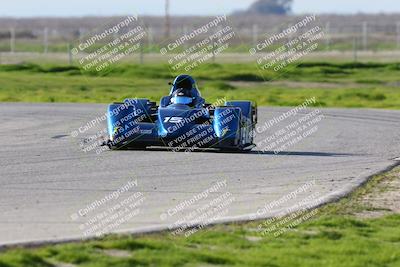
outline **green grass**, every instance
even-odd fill
[[[302,103],[307,98],[315,96],[319,102],[317,106],[334,107],[353,107],[399,109],[400,105],[399,82],[400,64],[362,63],[330,63],[317,62],[313,63],[303,63],[296,67],[290,66],[282,72],[276,73],[272,71],[259,71],[254,64],[207,64],[195,69],[191,74],[196,78],[203,95],[210,103],[219,98],[226,97],[233,100],[248,99],[256,102],[262,106],[294,106]],[[0,89],[0,102],[74,102],[107,103],[133,97],[149,98],[156,102],[164,95],[168,94],[169,89],[168,82],[172,80],[175,74],[171,72],[167,65],[117,65],[107,73],[101,76],[96,73],[91,72],[83,74],[77,66],[61,66],[47,65],[22,64],[18,65],[0,65],[0,78],[2,82]],[[276,84],[277,81],[297,83],[299,87],[282,84]],[[308,86],[309,83],[319,83],[331,85],[327,88],[323,86]]]
[[[277,237],[271,235],[263,236],[257,230],[260,222],[236,224],[219,225],[204,229],[186,238],[182,236],[174,236],[167,232],[156,234],[134,236],[120,235],[113,235],[97,240],[78,243],[64,244],[27,249],[20,248],[8,249],[0,254],[0,267],[27,266],[54,266],[58,263],[66,263],[82,266],[98,267],[103,266],[261,266],[282,267],[291,266],[295,267],[320,266],[337,267],[341,266],[352,267],[379,267],[383,266],[392,267],[400,266],[400,214],[394,214],[372,219],[360,219],[353,214],[372,208],[361,203],[360,199],[364,196],[373,192],[386,190],[383,181],[398,178],[400,173],[400,167],[388,173],[373,177],[370,182],[347,197],[338,202],[327,205],[319,209],[317,215],[296,227]],[[110,256],[110,251],[124,251],[124,256]]]

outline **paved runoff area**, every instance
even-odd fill
[[[384,171],[397,163],[400,155],[400,111],[361,109],[313,109],[294,111],[290,108],[260,108],[256,138],[257,147],[251,153],[224,153],[212,151],[187,153],[156,149],[141,151],[111,151],[102,149],[96,145],[105,126],[104,116],[107,106],[94,104],[48,104],[4,103],[0,106],[0,245],[30,242],[55,241],[86,238],[111,232],[141,232],[168,229],[174,234],[180,234],[179,229],[183,227],[187,232],[193,224],[204,225],[217,222],[266,218],[296,211],[305,206],[309,208],[345,195],[366,181],[371,175]]]

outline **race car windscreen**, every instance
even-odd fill
[[[187,105],[192,103],[192,99],[191,97],[181,96],[176,96],[174,97],[173,97],[171,101],[172,101],[173,104],[182,104]]]

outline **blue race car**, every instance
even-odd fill
[[[257,108],[251,101],[237,101],[221,102],[222,106],[207,104],[197,88],[195,80],[190,75],[180,75],[174,81],[169,95],[162,98],[159,106],[147,99],[127,99],[123,102],[109,105],[107,121],[109,139],[105,144],[111,149],[144,149],[148,147],[167,147],[179,150],[209,149],[208,148],[233,151],[249,151],[254,147],[253,140],[253,134],[257,119]]]

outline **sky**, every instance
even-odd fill
[[[66,1],[44,0],[0,0],[1,3],[0,16],[25,17],[48,16],[58,17],[91,15],[102,16],[131,14],[146,15],[162,15],[164,12],[164,0],[70,0]],[[400,12],[400,0],[319,0],[294,0],[293,13],[297,14],[310,13],[343,13],[348,14],[361,12],[365,13],[396,12]],[[171,14],[178,15],[207,15],[228,14],[234,11],[247,8],[254,0],[171,0]]]

